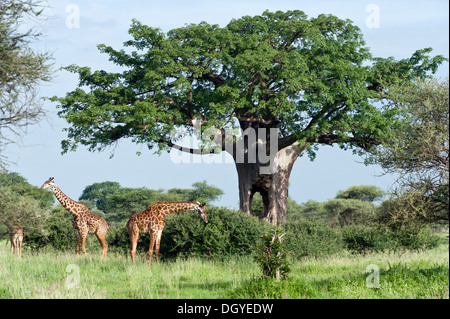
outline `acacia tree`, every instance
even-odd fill
[[[232,20],[227,26],[221,27],[203,22],[171,30],[167,33],[134,20],[129,31],[132,38],[123,45],[134,50],[116,50],[109,46],[99,44],[98,49],[109,56],[110,61],[124,68],[123,72],[91,71],[90,67],[70,66],[65,69],[79,75],[79,87],[62,98],[52,97],[60,109],[59,115],[71,125],[67,128],[68,138],[62,141],[63,152],[74,150],[80,145],[88,146],[90,151],[100,151],[124,138],[160,151],[174,147],[193,154],[205,154],[205,148],[195,149],[178,145],[182,135],[173,133],[173,128],[186,128],[186,132],[194,134],[194,125],[201,125],[202,130],[214,128],[221,138],[214,138],[219,147],[207,148],[208,152],[228,151],[235,159],[239,182],[240,210],[250,214],[253,195],[257,192],[261,194],[264,205],[264,218],[272,223],[285,220],[289,176],[294,163],[298,156],[306,151],[313,157],[318,145],[338,144],[342,147],[364,152],[381,143],[398,120],[396,110],[377,106],[375,102],[383,97],[385,84],[413,80],[415,76],[424,77],[430,71],[434,72],[444,58],[427,56],[431,49],[418,50],[409,59],[397,60],[372,57],[364,42],[360,29],[347,20],[343,20],[331,15],[320,15],[316,18],[309,18],[301,11],[273,12],[265,11],[263,15]],[[249,155],[256,145],[245,134],[258,129],[257,146],[268,151],[272,141],[276,148],[270,173],[262,169],[268,165],[267,153],[259,152],[253,157]],[[241,128],[241,139],[226,140],[227,128]],[[203,140],[205,146],[210,140]]]
[[[17,173],[2,170],[0,173],[0,229],[3,224],[10,228],[13,224],[18,224],[22,226],[27,236],[33,233],[37,234],[42,232],[42,224],[46,219],[46,213],[52,206],[54,202],[53,196],[48,192],[44,192],[37,187],[30,184],[21,176]]]
[[[42,34],[36,30],[36,25],[29,29],[25,29],[28,23],[42,20],[42,12],[46,4],[39,0],[1,0],[0,5],[0,168],[6,164],[7,158],[1,152],[7,144],[14,143],[21,137],[28,126],[37,123],[45,114],[41,101],[37,96],[39,84],[43,81],[50,81],[51,69],[49,62],[52,57],[48,54],[39,52],[31,47],[30,43],[41,38]]]
[[[399,177],[396,190],[392,193],[393,197],[385,204],[387,216],[382,217],[388,223],[408,225],[414,223],[420,224],[443,223],[448,224],[449,218],[449,78],[441,82],[435,79],[414,82],[410,85],[393,86],[389,88],[390,103],[394,103],[402,112],[404,119],[404,125],[394,132],[391,139],[378,149],[368,161],[379,163],[383,167],[386,173],[397,173]]]

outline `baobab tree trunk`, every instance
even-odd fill
[[[238,174],[239,184],[240,209],[245,213],[252,214],[252,203],[253,195],[258,191],[261,195],[264,207],[264,212],[263,219],[274,225],[278,222],[286,222],[286,213],[288,194],[288,190],[290,174],[294,163],[298,156],[306,147],[299,147],[298,142],[293,144],[278,151],[275,157],[272,165],[274,165],[271,174],[261,174],[263,166],[257,157],[256,163],[247,163],[249,162],[240,163],[236,162],[236,166]]]

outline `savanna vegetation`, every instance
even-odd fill
[[[110,226],[109,243],[121,233],[130,215],[141,211],[156,201],[206,201],[209,224],[205,225],[193,211],[167,215],[161,245],[162,262],[149,268],[144,261],[150,240],[144,236],[138,244],[138,263],[133,266],[127,257],[128,241],[126,232],[121,241],[109,246],[108,259],[100,260],[99,246],[94,237],[87,238],[88,256],[75,257],[75,237],[69,213],[55,201],[53,194],[28,183],[24,176],[4,169],[9,159],[0,153],[0,298],[448,298],[449,261],[448,252],[449,167],[448,160],[448,80],[440,81],[429,77],[446,58],[429,56],[430,48],[418,50],[408,59],[398,60],[373,57],[365,45],[360,30],[350,22],[327,14],[308,19],[301,11],[265,12],[260,16],[236,19],[223,28],[205,23],[175,29],[165,33],[134,20],[130,29],[131,39],[123,44],[135,50],[128,53],[102,44],[98,48],[115,63],[127,69],[120,74],[71,65],[65,69],[80,75],[79,87],[64,96],[50,99],[59,104],[59,115],[68,122],[67,139],[61,142],[64,153],[85,145],[91,150],[101,150],[124,137],[161,151],[178,146],[173,128],[186,128],[190,131],[198,119],[203,129],[227,128],[277,130],[279,147],[276,156],[280,165],[272,175],[259,174],[266,163],[261,161],[237,163],[240,194],[238,210],[215,206],[223,191],[205,181],[194,181],[191,188],[156,189],[123,187],[116,181],[102,181],[86,186],[79,199],[94,213],[105,218]],[[40,120],[45,113],[35,95],[38,83],[50,79],[49,55],[35,53],[26,46],[31,39],[39,39],[40,34],[20,27],[21,18],[28,15],[37,20],[43,11],[39,0],[3,1],[0,7],[0,150],[20,136],[24,128]],[[376,164],[401,176],[389,195],[373,185],[360,185],[337,191],[335,198],[322,202],[298,203],[287,195],[291,168],[298,156],[305,152],[313,159],[318,146],[323,144],[350,148],[364,157],[366,164]],[[19,223],[25,233],[23,258],[9,254],[8,227]],[[239,141],[233,139],[231,150],[222,145],[201,145],[201,149],[187,149],[189,153],[230,152],[235,156]]]
[[[290,270],[288,280],[265,279],[262,275],[260,267],[251,257],[241,256],[234,256],[221,259],[207,259],[198,257],[167,259],[162,260],[159,264],[155,263],[149,268],[146,263],[146,256],[139,257],[135,266],[123,256],[110,252],[107,260],[102,262],[98,256],[93,255],[91,249],[89,257],[76,257],[73,252],[25,252],[21,259],[11,255],[7,247],[0,241],[0,298],[181,298],[290,298],[294,299],[315,298],[449,298],[448,291],[448,245],[444,244],[441,248],[424,251],[406,252],[402,254],[371,253],[366,255],[342,254],[317,259],[311,258],[290,261]],[[373,271],[365,272],[369,265],[378,265],[380,275],[378,288],[366,285]]]
[[[107,260],[100,261],[100,248],[94,236],[89,236],[87,245],[88,257],[75,257],[75,236],[71,222],[71,215],[61,206],[52,204],[51,192],[40,190],[30,185],[19,174],[2,172],[2,194],[22,191],[30,194],[27,199],[41,208],[38,215],[23,216],[22,225],[25,231],[24,251],[22,259],[10,254],[6,242],[6,227],[1,227],[4,243],[1,248],[0,261],[2,269],[0,293],[6,298],[261,298],[448,298],[448,240],[445,236],[445,225],[434,224],[419,229],[399,230],[383,223],[383,192],[375,186],[357,186],[338,192],[335,199],[324,202],[309,202],[301,204],[289,199],[289,220],[278,227],[285,234],[282,243],[286,256],[283,262],[287,280],[278,281],[265,275],[260,259],[265,235],[270,234],[274,227],[254,216],[211,204],[222,194],[220,190],[204,182],[196,182],[191,189],[150,190],[145,188],[124,188],[115,182],[96,183],[86,187],[82,195],[93,212],[105,217],[115,234],[120,232],[131,213],[139,211],[149,203],[158,200],[178,200],[195,195],[209,201],[207,226],[192,212],[182,212],[167,216],[161,244],[161,263],[147,267],[148,236],[143,236],[139,243],[137,264],[133,265],[127,256],[128,242],[126,235],[116,246],[110,246]],[[381,280],[380,288],[366,287],[366,267],[373,264],[378,265]],[[78,288],[68,288],[67,283],[73,271],[69,264],[79,271]],[[14,205],[3,195],[0,210],[2,215]],[[20,274],[27,274],[27,280],[20,278]]]
[[[206,22],[186,25],[166,32],[133,19],[129,31],[130,38],[119,50],[104,43],[97,47],[119,71],[92,70],[90,66],[69,65],[64,70],[77,74],[79,81],[77,87],[62,96],[51,97],[59,109],[58,115],[67,122],[67,138],[61,142],[63,152],[74,151],[81,145],[91,151],[102,151],[125,138],[160,153],[174,148],[192,154],[204,154],[228,152],[236,163],[238,179],[240,210],[251,215],[253,195],[258,194],[263,198],[263,218],[273,224],[287,220],[288,185],[292,167],[299,156],[306,154],[313,158],[320,145],[335,145],[362,154],[374,152],[377,146],[392,140],[393,132],[405,124],[404,117],[397,107],[392,107],[396,97],[390,94],[393,85],[410,86],[418,80],[428,80],[447,59],[442,56],[431,56],[432,48],[417,49],[409,58],[399,60],[373,56],[365,42],[360,28],[351,21],[327,14],[310,17],[298,10],[266,12],[256,16],[246,16],[232,20],[224,27]],[[201,135],[198,149],[180,144],[187,135]],[[250,139],[258,135],[258,141]],[[241,134],[229,134],[237,131]]]

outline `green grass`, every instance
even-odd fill
[[[292,264],[292,270],[287,279],[279,282],[258,277],[253,278],[234,291],[228,296],[234,298],[277,298],[335,299],[388,299],[449,298],[449,259],[448,245],[444,248],[422,252],[408,252],[401,255],[372,254],[364,256],[332,257],[319,260],[310,259]],[[371,287],[366,284],[368,277],[373,274],[373,269],[367,273],[365,268],[370,265],[376,265],[379,270],[379,282],[378,287]],[[369,285],[375,282],[369,279]]]
[[[145,253],[137,257],[136,265],[132,265],[130,259],[120,254],[109,253],[106,261],[100,261],[100,252],[90,251],[88,257],[77,257],[71,252],[47,252],[35,253],[25,249],[21,258],[11,255],[4,242],[0,242],[0,298],[188,298],[296,298],[449,298],[449,266],[448,243],[434,250],[419,252],[407,252],[401,255],[387,254],[369,254],[365,256],[335,256],[318,260],[310,259],[299,261],[291,261],[292,270],[287,280],[278,282],[261,278],[261,270],[251,257],[234,257],[217,260],[207,260],[198,258],[163,260],[148,267]],[[370,288],[366,286],[366,267],[371,264],[377,265],[379,269],[379,288]],[[79,283],[75,273],[70,271],[71,267],[79,271]],[[78,283],[78,287],[71,287],[66,284]]]

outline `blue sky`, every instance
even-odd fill
[[[105,44],[117,49],[121,48],[124,41],[129,40],[128,29],[133,18],[153,27],[157,27],[166,32],[189,23],[207,22],[224,26],[232,19],[247,15],[259,15],[265,10],[303,10],[310,18],[322,13],[335,15],[343,19],[350,19],[361,28],[365,40],[373,55],[383,57],[407,58],[417,49],[433,47],[433,55],[441,54],[449,58],[449,4],[447,0],[421,1],[327,1],[323,0],[307,1],[282,0],[272,1],[195,1],[143,1],[133,0],[74,1],[47,0],[51,7],[46,12],[51,18],[41,24],[46,36],[34,47],[53,53],[55,69],[72,64],[110,71],[118,70],[105,56],[97,51],[97,44]],[[111,159],[112,149],[99,153],[92,153],[80,146],[77,151],[61,155],[60,143],[66,136],[62,129],[68,125],[57,117],[56,104],[46,101],[44,105],[50,115],[40,123],[29,128],[20,146],[11,146],[5,151],[8,158],[17,164],[9,166],[10,170],[18,172],[32,184],[39,186],[50,176],[55,177],[56,182],[66,194],[76,200],[86,186],[96,182],[116,181],[125,187],[145,187],[153,189],[188,188],[195,182],[205,180],[210,184],[222,189],[226,193],[216,204],[238,209],[238,183],[234,163],[208,164],[202,160],[198,163],[172,163],[169,154],[156,155],[143,146],[133,144],[127,141],[120,142]],[[336,147],[322,147],[318,153],[315,161],[311,162],[306,155],[296,161],[291,175],[289,195],[300,204],[309,200],[325,201],[334,197],[338,191],[354,185],[372,184],[388,191],[394,180],[394,176],[381,176],[381,168],[374,166],[363,166],[362,159]],[[77,87],[77,77],[65,71],[57,71],[52,82],[44,84],[39,92],[41,96],[61,96]],[[448,62],[437,72],[440,78],[448,77]],[[379,24],[373,25],[375,10],[379,13]],[[79,19],[75,19],[73,7],[79,10]],[[70,28],[72,22],[79,22],[79,28]],[[135,152],[143,152],[139,157]]]

